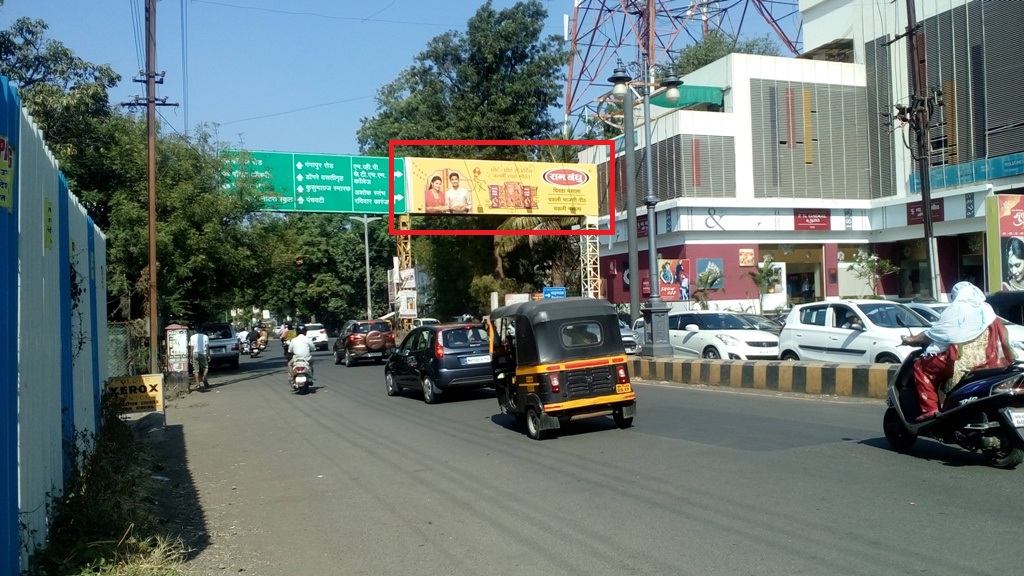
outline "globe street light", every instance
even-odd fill
[[[364,248],[365,262],[366,284],[366,293],[367,313],[366,320],[373,319],[372,308],[370,271],[368,237],[368,224],[373,221],[383,219],[380,217],[356,216],[350,216],[349,219],[362,223],[364,227]]]
[[[643,98],[644,112],[646,183],[647,187],[644,202],[647,208],[650,298],[643,312],[645,323],[645,343],[641,353],[646,356],[672,356],[672,350],[668,336],[668,313],[670,306],[662,302],[660,298],[656,241],[657,230],[655,209],[658,199],[654,192],[653,165],[651,157],[652,137],[650,106],[650,98],[655,66],[648,63],[645,55],[639,67],[644,76],[644,81],[639,84],[638,88]],[[682,83],[671,70],[666,70],[666,77],[659,83],[659,87],[667,88],[666,97],[671,104],[677,102],[680,96],[678,88]],[[630,79],[621,61],[609,81],[616,83],[612,93],[622,93],[629,90],[628,83]],[[627,121],[632,125],[632,106],[630,101],[624,111]],[[627,168],[627,182],[635,177]],[[634,152],[627,143],[627,158]],[[635,199],[630,196],[627,203],[632,205]],[[632,235],[636,233],[634,228],[628,232]],[[631,278],[631,283],[640,280]]]

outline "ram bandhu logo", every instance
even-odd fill
[[[589,181],[590,176],[587,172],[570,168],[558,168],[545,171],[543,174],[543,179],[550,184],[557,186],[581,186]]]

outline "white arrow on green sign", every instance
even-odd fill
[[[263,192],[264,210],[282,212],[316,212],[388,214],[391,178],[389,178],[389,158],[258,151],[253,151],[244,169],[258,179],[257,185]],[[407,214],[405,198],[404,159],[396,159],[395,189],[396,193],[395,214]],[[243,168],[235,164],[227,188],[232,189],[235,178]],[[222,151],[226,155],[238,155],[238,151]]]

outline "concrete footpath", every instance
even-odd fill
[[[629,356],[629,367],[631,376],[653,381],[787,392],[845,396],[861,398],[886,399],[889,380],[899,368],[899,364],[856,364],[809,362],[684,359],[668,357],[655,357]]]

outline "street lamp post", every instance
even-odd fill
[[[644,114],[646,182],[647,186],[644,200],[647,210],[650,299],[643,311],[645,322],[645,342],[641,353],[646,356],[672,356],[672,351],[668,336],[668,313],[670,306],[661,301],[660,297],[656,241],[657,224],[655,211],[658,200],[653,188],[652,135],[650,107],[651,86],[653,82],[654,66],[649,64],[645,54],[640,67],[644,79],[639,86],[643,98]],[[674,103],[679,97],[678,86],[683,83],[669,69],[665,78],[660,82],[660,87],[668,89],[666,96],[669,101]],[[620,62],[609,81],[614,83],[613,93],[621,89],[618,85],[628,83],[631,79]],[[632,106],[627,106],[624,111],[632,125]],[[634,174],[627,174],[627,178],[634,178]],[[629,203],[635,202],[635,198],[629,198]],[[627,149],[627,154],[632,154],[632,150]]]
[[[629,298],[631,323],[641,316],[640,298],[641,282],[640,283],[637,239],[636,235],[637,225],[635,180],[633,176],[636,172],[635,163],[635,147],[633,108],[633,94],[628,84],[631,78],[620,64],[613,72],[613,76],[609,80],[613,85],[613,95],[621,99],[624,112],[623,120],[625,173],[630,176],[624,177],[627,220],[627,270],[629,277]]]
[[[381,217],[369,217],[365,216],[350,216],[349,219],[362,223],[364,227],[364,247],[365,263],[366,285],[366,292],[367,314],[366,319],[373,319],[372,309],[369,255],[368,234],[368,226],[370,222],[382,219]]]

